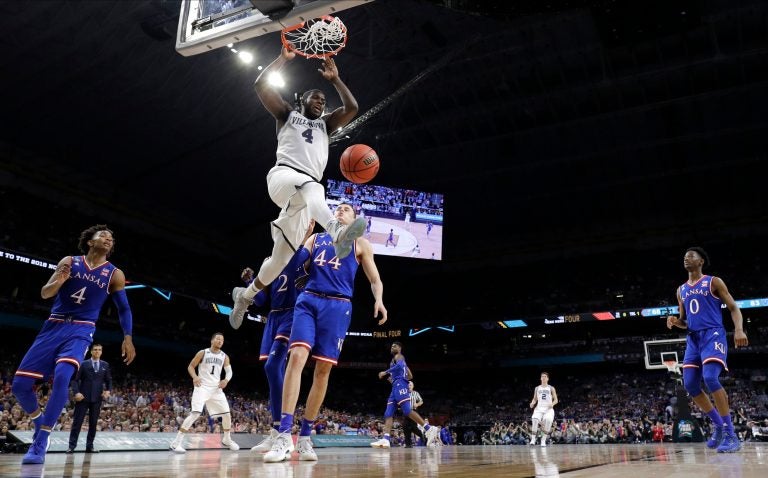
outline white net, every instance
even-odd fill
[[[319,19],[307,21],[295,27],[291,27],[283,30],[282,35],[283,43],[298,53],[309,58],[322,58],[335,54],[345,46],[347,35],[347,29],[339,18],[329,17],[324,17]]]

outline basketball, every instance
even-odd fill
[[[354,144],[345,149],[340,158],[340,168],[341,172],[345,178],[354,183],[361,184],[366,183],[375,177],[380,167],[379,157],[373,148],[364,144]]]

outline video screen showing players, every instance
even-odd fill
[[[443,194],[371,184],[357,184],[346,181],[328,179],[326,193],[328,205],[332,210],[338,204],[344,202],[352,204],[355,208],[358,215],[367,218],[368,225],[364,236],[372,243],[375,254],[432,260],[442,260],[443,214]]]

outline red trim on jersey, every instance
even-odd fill
[[[83,320],[71,320],[71,323],[75,324],[86,325],[90,325],[94,327],[95,327],[95,322],[91,321]],[[50,321],[59,322],[69,322],[66,320],[53,317],[50,317],[46,320]]]
[[[304,347],[311,351],[311,347],[312,348],[309,343],[303,342],[294,342],[290,344],[289,349],[292,348],[299,346]]]
[[[40,373],[30,371],[18,370],[15,373],[15,375],[41,379],[45,376],[44,375]]]
[[[686,284],[690,287],[694,287],[702,280],[707,277],[709,277],[706,275],[702,275],[702,277],[698,279],[695,283],[691,284],[687,281],[686,281],[685,285]]]
[[[259,357],[259,361],[264,361],[268,359],[269,355],[260,355]]]
[[[62,357],[56,360],[56,364],[63,362],[69,363],[75,366],[76,369],[79,369],[80,365],[80,364],[76,359],[69,357]]]
[[[281,335],[276,335],[274,339],[275,340],[289,341],[290,339],[289,337]]]
[[[280,312],[285,311],[292,310],[295,308],[293,307],[289,307],[287,308],[282,308],[274,309],[270,310],[270,314],[274,312]]]
[[[410,401],[411,399],[412,398],[408,398],[404,399],[396,403],[399,405],[406,401]]]
[[[715,277],[716,276],[711,276],[711,279],[709,283],[709,291],[712,297],[713,297],[719,301],[722,302],[722,298],[721,300],[714,292],[712,288]]]
[[[685,364],[681,367],[684,368],[701,368],[697,365],[693,364]]]
[[[351,302],[350,298],[335,296],[329,295],[308,290],[304,290],[304,293],[312,294],[313,295],[324,298],[329,299],[339,300],[342,301]]]
[[[711,362],[715,362],[720,363],[723,367],[725,371],[729,371],[725,362],[722,360],[718,358],[714,357],[711,357],[704,360],[703,363],[704,364]]]
[[[109,263],[109,261],[105,261],[105,262],[91,268],[88,264],[86,260],[85,255],[82,256],[83,263],[88,271],[90,272],[95,270]]]
[[[312,355],[313,360],[321,361],[335,365],[338,363],[337,360],[326,357],[316,355]]]

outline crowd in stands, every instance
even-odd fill
[[[670,440],[672,423],[677,411],[676,383],[664,372],[617,372],[605,374],[560,376],[556,386],[560,403],[556,408],[556,417],[551,437],[552,443],[639,443]],[[426,417],[447,428],[444,443],[499,445],[526,444],[530,439],[530,411],[528,404],[534,384],[519,381],[511,384],[475,384],[468,388],[456,383],[425,393],[429,407]],[[176,432],[190,410],[191,386],[185,375],[151,378],[128,374],[115,381],[111,395],[103,406],[98,426],[100,431]],[[759,429],[768,417],[768,402],[764,370],[743,370],[723,381],[730,396],[736,428],[743,440],[764,439]],[[329,395],[335,396],[334,404],[347,404],[348,410],[323,408],[314,430],[320,434],[352,434],[369,436],[374,440],[382,435],[384,395],[380,402],[369,398],[367,406],[342,399],[355,385],[336,382]],[[233,428],[236,433],[268,433],[272,422],[264,395],[227,390],[232,410]],[[10,389],[14,367],[7,359],[2,365],[2,385],[0,389],[0,430],[30,430],[30,421],[17,404]],[[204,415],[195,425],[194,432],[220,433],[220,423]],[[70,430],[74,406],[69,403],[57,426],[59,430]],[[403,444],[402,417],[397,415],[392,440],[395,445]],[[710,431],[708,420],[690,403],[690,407],[706,432]],[[37,389],[42,404],[51,388],[42,382]],[[296,414],[297,424],[303,412],[300,406]]]
[[[374,215],[378,213],[401,215],[403,219],[406,212],[422,212],[443,217],[443,195],[438,193],[429,193],[420,191],[367,184],[357,184],[345,181],[340,181],[329,179],[326,192],[329,199],[348,202],[369,212]]]

